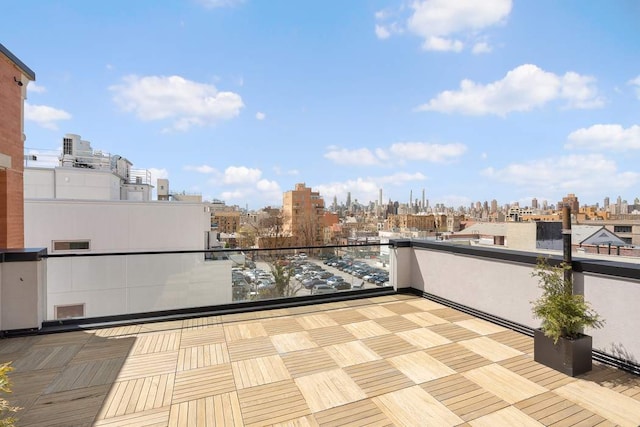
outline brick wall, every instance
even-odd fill
[[[23,248],[24,242],[23,163],[22,115],[23,95],[26,86],[21,87],[16,84],[14,77],[20,79],[22,75],[21,71],[0,52],[0,106],[0,152],[11,158],[11,167],[0,171],[0,248]]]

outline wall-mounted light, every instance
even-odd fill
[[[23,83],[20,79],[19,81],[14,75],[14,83],[15,81],[17,85],[21,87],[22,85],[23,87]]]

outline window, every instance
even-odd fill
[[[67,155],[71,155],[73,154],[72,151],[73,146],[72,139],[70,138],[63,138],[63,154]]]
[[[614,226],[614,232],[617,233],[631,233],[632,231],[632,226]]]
[[[84,303],[80,304],[62,305],[57,305],[54,307],[55,315],[55,319],[62,319],[84,317],[85,315],[85,304]]]
[[[90,240],[77,240],[75,241],[53,241],[52,246],[53,252],[62,251],[74,251],[83,250],[87,251],[90,250]]]

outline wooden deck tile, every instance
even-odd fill
[[[305,331],[301,332],[297,332],[274,335],[271,336],[271,341],[273,342],[274,346],[279,353],[285,353],[313,348],[318,346],[312,339],[310,334]]]
[[[226,343],[218,343],[216,344],[207,344],[193,347],[181,348],[179,351],[176,371],[181,371],[228,363],[231,361]]]
[[[140,325],[128,325],[126,326],[121,326],[109,328],[98,329],[93,332],[97,337],[101,337],[106,338],[110,337],[115,338],[122,337],[133,336],[141,332],[142,328]]]
[[[441,402],[457,415],[466,421],[475,419],[509,406],[509,404],[496,396],[484,390],[476,384],[463,377],[462,375],[456,374],[422,384],[421,387]]]
[[[366,398],[364,391],[358,387],[356,383],[341,369],[336,369],[296,378],[295,382],[304,397],[308,406],[313,412],[317,412]]]
[[[494,362],[496,362],[516,357],[522,354],[522,353],[507,346],[497,342],[487,337],[481,337],[457,342],[464,347]]]
[[[291,378],[281,357],[277,355],[243,360],[232,363],[232,367],[236,386],[238,390],[284,380]]]
[[[367,317],[355,310],[351,309],[345,309],[341,310],[338,310],[327,313],[328,316],[337,323],[341,325],[369,320]]]
[[[180,343],[181,332],[171,332],[167,333],[152,333],[139,336],[136,341],[131,352],[132,355],[137,355],[155,353],[170,351],[179,349]]]
[[[571,401],[576,403],[592,412],[620,425],[637,426],[640,422],[640,402],[636,400],[618,393],[594,383],[583,380],[579,380],[565,385],[554,390],[555,393]]]
[[[544,425],[533,419],[517,409],[516,407],[511,406],[492,413],[476,419],[469,422],[470,425],[474,427],[484,427],[507,426],[532,427],[544,427]]]
[[[389,334],[381,336],[369,338],[362,340],[365,345],[370,348],[376,353],[384,358],[388,358],[417,351],[421,349],[411,344],[406,340],[394,334]]]
[[[227,347],[231,361],[236,361],[240,360],[273,355],[278,353],[270,338],[268,337],[257,338],[237,341],[227,343]]]
[[[99,420],[93,424],[96,427],[127,427],[131,426],[142,427],[164,427],[168,425],[170,407],[166,406],[161,408],[138,412],[113,418]]]
[[[591,418],[591,421],[594,421],[592,412],[588,411],[572,402],[563,398],[552,392],[548,392],[517,403],[514,406],[526,414],[545,425],[552,425],[558,423],[564,423],[567,418],[583,420]],[[599,421],[606,421],[601,416]]]
[[[95,336],[86,342],[73,358],[71,363],[75,363],[93,361],[98,359],[121,358],[127,357],[130,353],[136,341],[136,336],[131,336],[117,339],[96,337]]]
[[[447,307],[433,310],[429,310],[430,313],[446,320],[449,322],[456,322],[473,319],[473,316],[467,314],[454,309],[452,308]]]
[[[519,333],[511,330],[505,331],[487,335],[492,339],[503,344],[522,352],[528,354],[533,354],[533,338]]]
[[[431,326],[441,324],[445,324],[449,322],[429,312],[417,312],[413,313],[404,314],[401,316],[415,323],[421,327]]]
[[[351,341],[351,342],[329,346],[324,348],[327,353],[333,358],[340,367],[343,367],[380,359],[381,357],[360,341]]]
[[[424,350],[399,356],[388,359],[390,363],[408,377],[418,384],[435,379],[454,374],[453,370],[429,355]]]
[[[356,323],[348,324],[344,326],[349,332],[357,338],[360,339],[368,338],[392,333],[372,320],[365,321]]]
[[[114,384],[107,397],[97,418],[101,420],[120,417],[138,412],[143,412],[156,409],[164,408],[168,408],[171,402],[173,392],[175,377],[174,373],[155,376],[140,378],[127,381],[122,381]]]
[[[172,373],[176,371],[178,355],[178,351],[170,351],[172,352],[156,353],[145,355],[132,356],[127,358],[118,376],[119,381],[149,376],[159,375],[167,373]]]
[[[385,416],[383,412],[370,400],[359,401],[325,410],[314,414],[315,419],[319,426],[341,426],[364,427],[374,426],[377,427],[392,426],[393,424],[391,420]]]
[[[452,343],[427,349],[425,352],[454,370],[459,373],[474,369],[486,365],[491,364],[491,361],[457,343]]]
[[[93,338],[94,334],[90,332],[80,331],[71,332],[62,334],[51,334],[38,337],[34,337],[35,339],[32,344],[32,348],[38,348],[44,346],[61,346],[61,347],[77,345],[83,345]]]
[[[280,334],[299,332],[303,331],[304,329],[297,321],[295,317],[287,317],[285,318],[281,318],[271,319],[267,320],[262,323],[265,330],[270,336]]]
[[[371,400],[381,409],[383,413],[397,425],[402,426],[445,425],[450,426],[460,424],[464,421],[452,412],[421,388],[417,386],[412,387],[375,397]]]
[[[373,305],[359,308],[358,307],[357,311],[366,317],[370,319],[376,319],[393,316],[396,316],[397,314],[383,306]]]
[[[297,317],[297,321],[300,323],[305,330],[334,326],[338,325],[331,317],[325,314],[315,314],[302,316]]]
[[[406,302],[396,302],[392,303],[384,304],[383,307],[394,312],[399,315],[422,311],[420,308]],[[410,301],[412,300],[407,300]]]
[[[403,339],[413,346],[423,349],[447,344],[451,342],[449,339],[427,328],[422,328],[420,329],[415,329],[396,333],[397,336]]]
[[[315,348],[307,350],[284,354],[281,356],[289,372],[294,378],[314,373],[338,368],[336,361],[322,348]]]
[[[119,372],[122,367],[125,360],[123,357],[119,359],[113,359],[99,360],[68,364],[56,378],[44,389],[44,393],[51,393],[113,383],[117,377]]]
[[[415,383],[403,374],[396,368],[386,360],[378,360],[354,365],[344,368],[344,370],[366,394],[368,398],[395,391],[403,388],[412,387]]]
[[[375,319],[376,323],[380,325],[391,332],[398,332],[411,330],[415,329],[420,328],[420,325],[400,315],[395,315],[397,316],[393,316]]]
[[[445,306],[430,300],[422,298],[414,298],[416,299],[406,301],[407,303],[416,307],[425,312],[446,308]]]
[[[18,423],[19,426],[29,426],[33,425],[48,426],[71,426],[84,425],[88,426],[92,424],[109,390],[110,385],[101,385],[93,387],[77,389],[69,391],[41,395],[28,411],[21,411],[18,415],[20,419]]]
[[[232,369],[230,364],[225,364],[175,373],[175,381],[173,393],[172,403],[178,403],[231,392],[236,390]]]
[[[463,320],[454,323],[458,325],[475,332],[481,335],[486,335],[498,333],[502,332],[507,331],[507,329],[498,325],[489,322],[481,319],[472,318],[474,319]]]
[[[319,346],[326,346],[343,343],[356,340],[357,338],[344,327],[339,325],[335,326],[331,326],[322,328],[311,329],[308,333],[312,340]]]
[[[265,337],[268,335],[261,323],[238,323],[236,324],[225,324],[224,326],[225,334],[227,342],[230,342],[255,338],[261,337]]]
[[[306,416],[293,419],[282,422],[278,422],[271,425],[273,427],[319,427],[319,426],[315,419],[313,415]]]
[[[574,381],[576,381],[576,379],[563,374],[559,372],[534,361],[530,356],[524,355],[500,362],[500,365],[538,384],[550,390],[551,390]]]
[[[185,427],[200,426],[204,427],[211,426],[243,426],[243,421],[237,394],[234,392],[207,397],[171,405],[168,425]]]
[[[206,328],[189,330],[183,331],[181,336],[180,343],[181,348],[210,344],[225,343],[225,337],[223,325],[215,325]]]
[[[214,326],[222,323],[221,316],[208,316],[206,317],[201,317],[183,320],[182,327],[182,331],[189,331],[205,329],[210,328]]]
[[[468,371],[462,374],[467,378],[479,385],[489,392],[494,394],[511,404],[548,391],[547,389],[533,382],[526,379],[499,365],[493,364]]]
[[[14,361],[12,365],[16,372],[35,370],[57,368],[63,367],[73,359],[83,346],[80,343],[75,345],[59,346],[38,346],[33,348],[23,357]]]
[[[250,426],[261,426],[284,422],[288,420],[292,420],[309,415],[311,412],[300,390],[292,380],[287,380],[255,387],[248,388],[238,391],[238,398],[245,425]]]
[[[430,326],[426,328],[452,341],[459,341],[471,339],[481,336],[475,332],[474,332],[462,327],[452,323],[450,324],[445,324]]]

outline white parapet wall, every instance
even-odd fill
[[[421,245],[412,243],[410,247],[394,247],[391,256],[391,282],[397,289],[410,288],[531,328],[538,328],[541,322],[532,316],[531,303],[541,295],[537,279],[531,275],[539,254],[471,247],[460,250],[446,244],[431,244]],[[574,272],[575,287],[584,293],[585,298],[606,321],[603,328],[585,330],[593,339],[594,348],[610,355],[638,364],[640,360],[640,334],[635,332],[636,325],[640,324],[640,311],[637,306],[640,299],[640,264],[617,262],[585,259],[573,261],[585,272]]]

